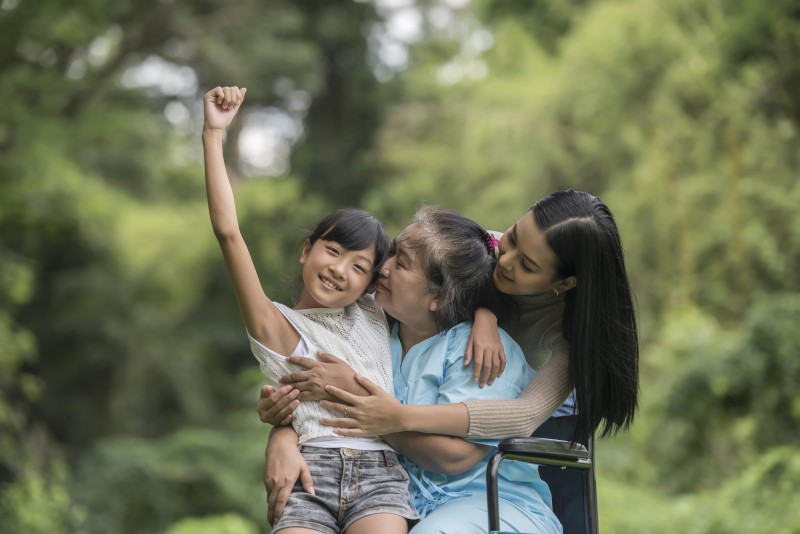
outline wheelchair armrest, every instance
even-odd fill
[[[526,437],[522,438],[509,438],[502,440],[497,447],[503,458],[531,463],[569,467],[589,470],[592,465],[590,452],[583,444],[576,444],[572,445],[567,441],[544,438]]]
[[[592,468],[592,460],[591,451],[581,444],[572,445],[567,441],[544,438],[525,437],[523,438],[508,438],[501,441],[498,445],[498,449],[490,456],[486,472],[487,494],[487,501],[489,516],[489,533],[497,533],[500,527],[498,489],[498,472],[502,461],[507,459],[544,465],[575,468],[588,471]]]

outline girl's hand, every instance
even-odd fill
[[[491,385],[497,377],[501,375],[505,368],[506,362],[506,357],[494,314],[486,309],[480,308],[476,311],[473,327],[468,338],[466,351],[464,359],[464,366],[469,365],[474,359],[473,372],[473,381],[483,387],[487,384]]]
[[[343,414],[343,418],[324,418],[319,421],[324,425],[335,427],[334,432],[339,435],[352,437],[361,436],[372,436],[389,434],[405,430],[401,422],[402,405],[395,397],[389,394],[366,378],[356,374],[356,381],[369,392],[369,396],[360,396],[349,393],[334,386],[327,386],[325,389],[343,402],[331,402],[324,399],[321,403],[323,407]]]
[[[297,436],[289,429],[284,430],[290,431],[280,436],[270,436],[269,444],[265,453],[264,485],[268,495],[268,522],[273,525],[281,516],[295,483],[299,480],[304,490],[314,496],[313,480],[309,468],[297,446]],[[276,429],[272,432],[279,432],[284,429]]]
[[[203,99],[204,103],[204,115],[205,119],[203,127],[204,131],[213,130],[217,130],[224,131],[231,123],[244,99],[247,89],[235,87],[220,87],[218,86],[205,94]]]
[[[279,381],[283,384],[288,384],[300,391],[299,401],[316,401],[323,400],[338,401],[336,397],[326,391],[325,386],[332,385],[350,391],[356,391],[367,394],[355,380],[355,371],[343,361],[330,354],[318,350],[317,355],[318,360],[305,357],[287,357],[287,362],[301,367],[306,370],[291,373],[283,376]]]
[[[300,402],[297,398],[300,392],[292,388],[292,386],[284,386],[277,390],[268,385],[261,387],[260,398],[257,404],[257,411],[262,422],[272,425],[273,427],[290,425],[293,417],[292,413],[299,406]]]

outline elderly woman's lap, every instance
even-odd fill
[[[410,534],[486,534],[488,530],[488,513],[485,493],[451,500],[444,504],[428,515],[412,529]],[[501,531],[518,532],[536,534],[561,534],[562,530],[559,524],[552,522],[550,517],[534,515],[507,501],[500,500]]]

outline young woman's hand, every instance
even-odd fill
[[[219,86],[206,93],[203,99],[204,103],[204,131],[209,130],[215,130],[224,131],[231,123],[244,99],[247,89],[235,87],[219,87]]]
[[[301,402],[297,398],[301,393],[297,390],[293,389],[292,386],[285,386],[276,390],[272,387],[268,385],[264,385],[261,389],[260,394],[260,398],[257,404],[257,411],[262,422],[272,425],[273,427],[290,425],[293,417],[292,414]]]
[[[287,362],[302,367],[304,371],[297,371],[283,376],[279,381],[283,384],[288,384],[300,391],[299,401],[339,400],[325,390],[325,385],[332,385],[345,390],[362,394],[368,394],[355,380],[355,371],[342,360],[330,354],[318,351],[316,360],[305,357],[287,357]]]
[[[473,370],[473,381],[483,387],[487,384],[491,385],[495,380],[504,371],[506,363],[506,357],[500,336],[495,315],[487,309],[480,308],[475,312],[475,320],[467,342],[467,346],[464,361],[465,366],[474,361]]]
[[[275,428],[272,433],[265,454],[264,484],[268,495],[268,521],[272,525],[279,519],[284,509],[295,483],[299,480],[304,490],[314,496],[313,480],[309,468],[297,446],[297,434],[290,428]]]
[[[343,418],[324,418],[320,420],[323,425],[334,427],[335,433],[344,436],[373,436],[393,433],[405,430],[401,419],[402,405],[397,399],[364,377],[356,375],[356,380],[368,392],[370,396],[362,396],[354,395],[334,386],[327,386],[326,390],[342,401],[332,402],[325,400],[321,403],[323,407],[342,414]]]

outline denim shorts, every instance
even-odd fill
[[[396,452],[390,451],[366,451],[344,448],[323,448],[301,445],[301,451],[308,465],[313,479],[315,496],[305,492],[299,482],[295,484],[281,517],[273,527],[273,532],[290,527],[300,527],[317,530],[327,534],[338,534],[345,531],[353,522],[370,515],[384,513],[398,515],[413,523],[420,517],[411,504],[408,488],[409,478],[398,460]]]

